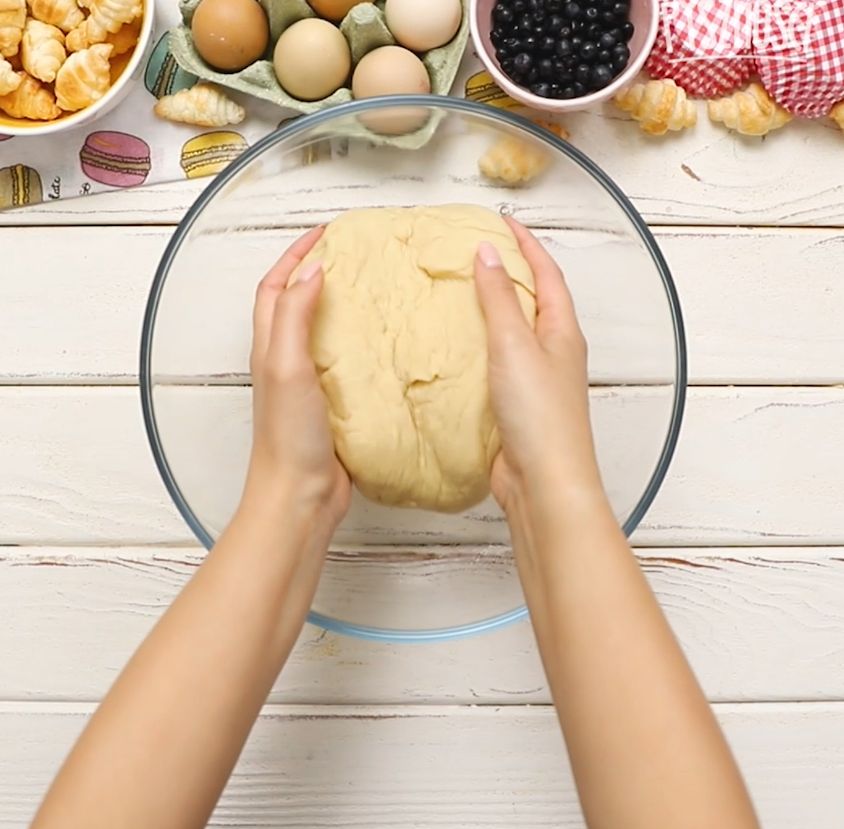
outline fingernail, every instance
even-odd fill
[[[482,241],[478,247],[478,257],[485,266],[489,268],[500,268],[502,264],[500,256],[495,246],[491,243],[487,241]]]
[[[322,265],[321,261],[313,261],[302,266],[297,276],[296,282],[299,283],[308,281],[314,277],[321,269]]]

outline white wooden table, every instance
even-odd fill
[[[844,820],[844,223],[844,136],[830,124],[798,124],[763,141],[742,139],[704,123],[688,134],[654,143],[611,112],[570,118],[571,137],[619,182],[653,226],[677,280],[688,326],[691,386],[682,440],[667,482],[635,539],[645,568],[734,746],[767,829],[840,829]],[[23,827],[68,746],[133,649],[197,565],[202,556],[165,494],[146,445],[135,384],[140,322],[153,268],[176,223],[201,187],[201,181],[58,203],[0,216],[0,673],[0,827]],[[377,646],[308,628],[273,694],[216,813],[212,826],[577,827],[583,826],[530,630],[523,624],[485,637],[438,646]]]

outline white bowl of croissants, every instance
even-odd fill
[[[151,47],[154,10],[154,0],[0,0],[0,134],[34,136],[56,133],[88,122],[111,109],[130,89]]]

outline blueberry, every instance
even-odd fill
[[[570,39],[570,41],[573,52],[579,52],[580,49],[583,43],[583,39],[579,36],[575,36]]]
[[[608,50],[613,48],[619,41],[618,37],[614,33],[613,31],[604,31],[598,39],[598,44],[601,49]]]
[[[547,19],[545,26],[545,31],[550,35],[558,35],[565,25],[565,20],[559,13],[551,16]]]
[[[561,10],[563,5],[562,0],[546,0],[545,6],[549,14],[558,14]]]
[[[511,7],[499,4],[495,6],[493,13],[493,20],[497,23],[509,27],[514,22],[515,16]]]
[[[623,60],[626,65],[630,58],[630,51],[628,45],[623,43],[622,44],[618,44],[612,49],[613,60]]]
[[[514,57],[513,62],[514,71],[520,75],[527,74],[533,66],[533,57],[529,54],[525,52],[521,52]]]
[[[612,13],[618,17],[627,17],[630,12],[630,4],[624,0],[619,0],[618,2],[614,2],[612,8]]]
[[[542,80],[548,81],[552,79],[554,72],[553,61],[549,58],[543,58],[537,63],[539,76]]]
[[[635,27],[633,23],[629,21],[627,21],[621,25],[621,30],[624,40],[629,41],[632,37],[635,31]]]
[[[538,81],[539,77],[538,70],[534,66],[527,74],[526,79],[529,85]]]
[[[506,38],[506,34],[502,30],[498,29],[493,29],[490,34],[490,40],[494,46],[499,47],[503,43]]]
[[[580,48],[579,53],[582,60],[587,63],[591,63],[596,60],[598,49],[595,43],[591,41],[585,41]]]
[[[573,86],[569,85],[563,87],[561,91],[561,99],[570,99],[575,97],[575,91]]]
[[[584,39],[597,41],[603,32],[605,31],[602,25],[598,23],[592,23],[584,29]]]
[[[537,48],[537,42],[535,37],[531,35],[521,38],[520,45],[521,51],[533,54]]]
[[[576,81],[572,86],[574,93],[574,97],[581,97],[586,94],[587,90],[586,85],[580,82]]]
[[[564,58],[572,55],[574,51],[571,41],[567,39],[562,39],[557,42],[555,51],[559,57]]]
[[[530,11],[534,13],[540,13],[544,14],[545,10],[545,5],[544,0],[527,0],[527,6]]]
[[[593,6],[588,6],[585,10],[583,14],[585,19],[590,22],[598,21],[600,13],[597,7]]]
[[[531,14],[534,24],[543,24],[546,19],[546,14],[544,10],[537,11],[533,11]]]
[[[526,0],[513,0],[512,5],[512,9],[515,14],[520,14],[526,10],[527,6]]]
[[[550,84],[543,82],[539,82],[531,85],[530,89],[534,94],[544,98],[550,97],[551,88]]]
[[[609,66],[605,64],[597,64],[592,70],[591,85],[593,89],[600,89],[605,87],[613,80],[613,74]]]
[[[562,91],[563,87],[557,83],[552,83],[550,87],[550,97],[553,98],[558,99],[562,98]]]
[[[506,58],[500,62],[501,68],[508,76],[512,76],[514,72],[514,60],[511,58]]]
[[[563,12],[565,16],[572,20],[580,19],[582,12],[581,6],[576,2],[567,2],[563,8]]]
[[[575,69],[575,81],[585,85],[590,83],[592,76],[592,69],[589,65],[581,64]]]
[[[554,53],[557,42],[552,36],[544,35],[539,42],[539,49],[543,54],[550,55]]]
[[[523,14],[517,21],[517,27],[522,31],[532,31],[534,25],[533,20],[531,15],[527,14]]]
[[[597,52],[596,61],[597,63],[610,64],[612,60],[612,54],[609,50],[605,49],[601,49]]]
[[[607,26],[610,27],[614,26],[618,22],[615,14],[611,10],[601,12],[600,20]]]

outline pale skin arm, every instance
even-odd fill
[[[758,823],[741,777],[719,727],[610,508],[600,480],[589,421],[585,345],[562,274],[552,258],[526,228],[510,223],[535,274],[538,311],[535,332],[526,322],[513,288],[492,246],[482,245],[475,266],[479,299],[487,321],[491,399],[504,448],[493,466],[492,489],[508,517],[517,563],[540,650],[569,753],[580,799],[590,829],[758,829]]]
[[[303,626],[333,530],[349,506],[350,481],[335,457],[323,398],[307,346],[309,327],[321,286],[321,271],[302,269],[297,284],[287,289],[288,276],[322,232],[319,228],[296,243],[262,281],[256,298],[252,363],[254,390],[254,445],[245,492],[236,515],[200,568],[134,655],[98,709],[60,771],[33,823],[34,829],[195,829],[205,826],[264,701]]]

